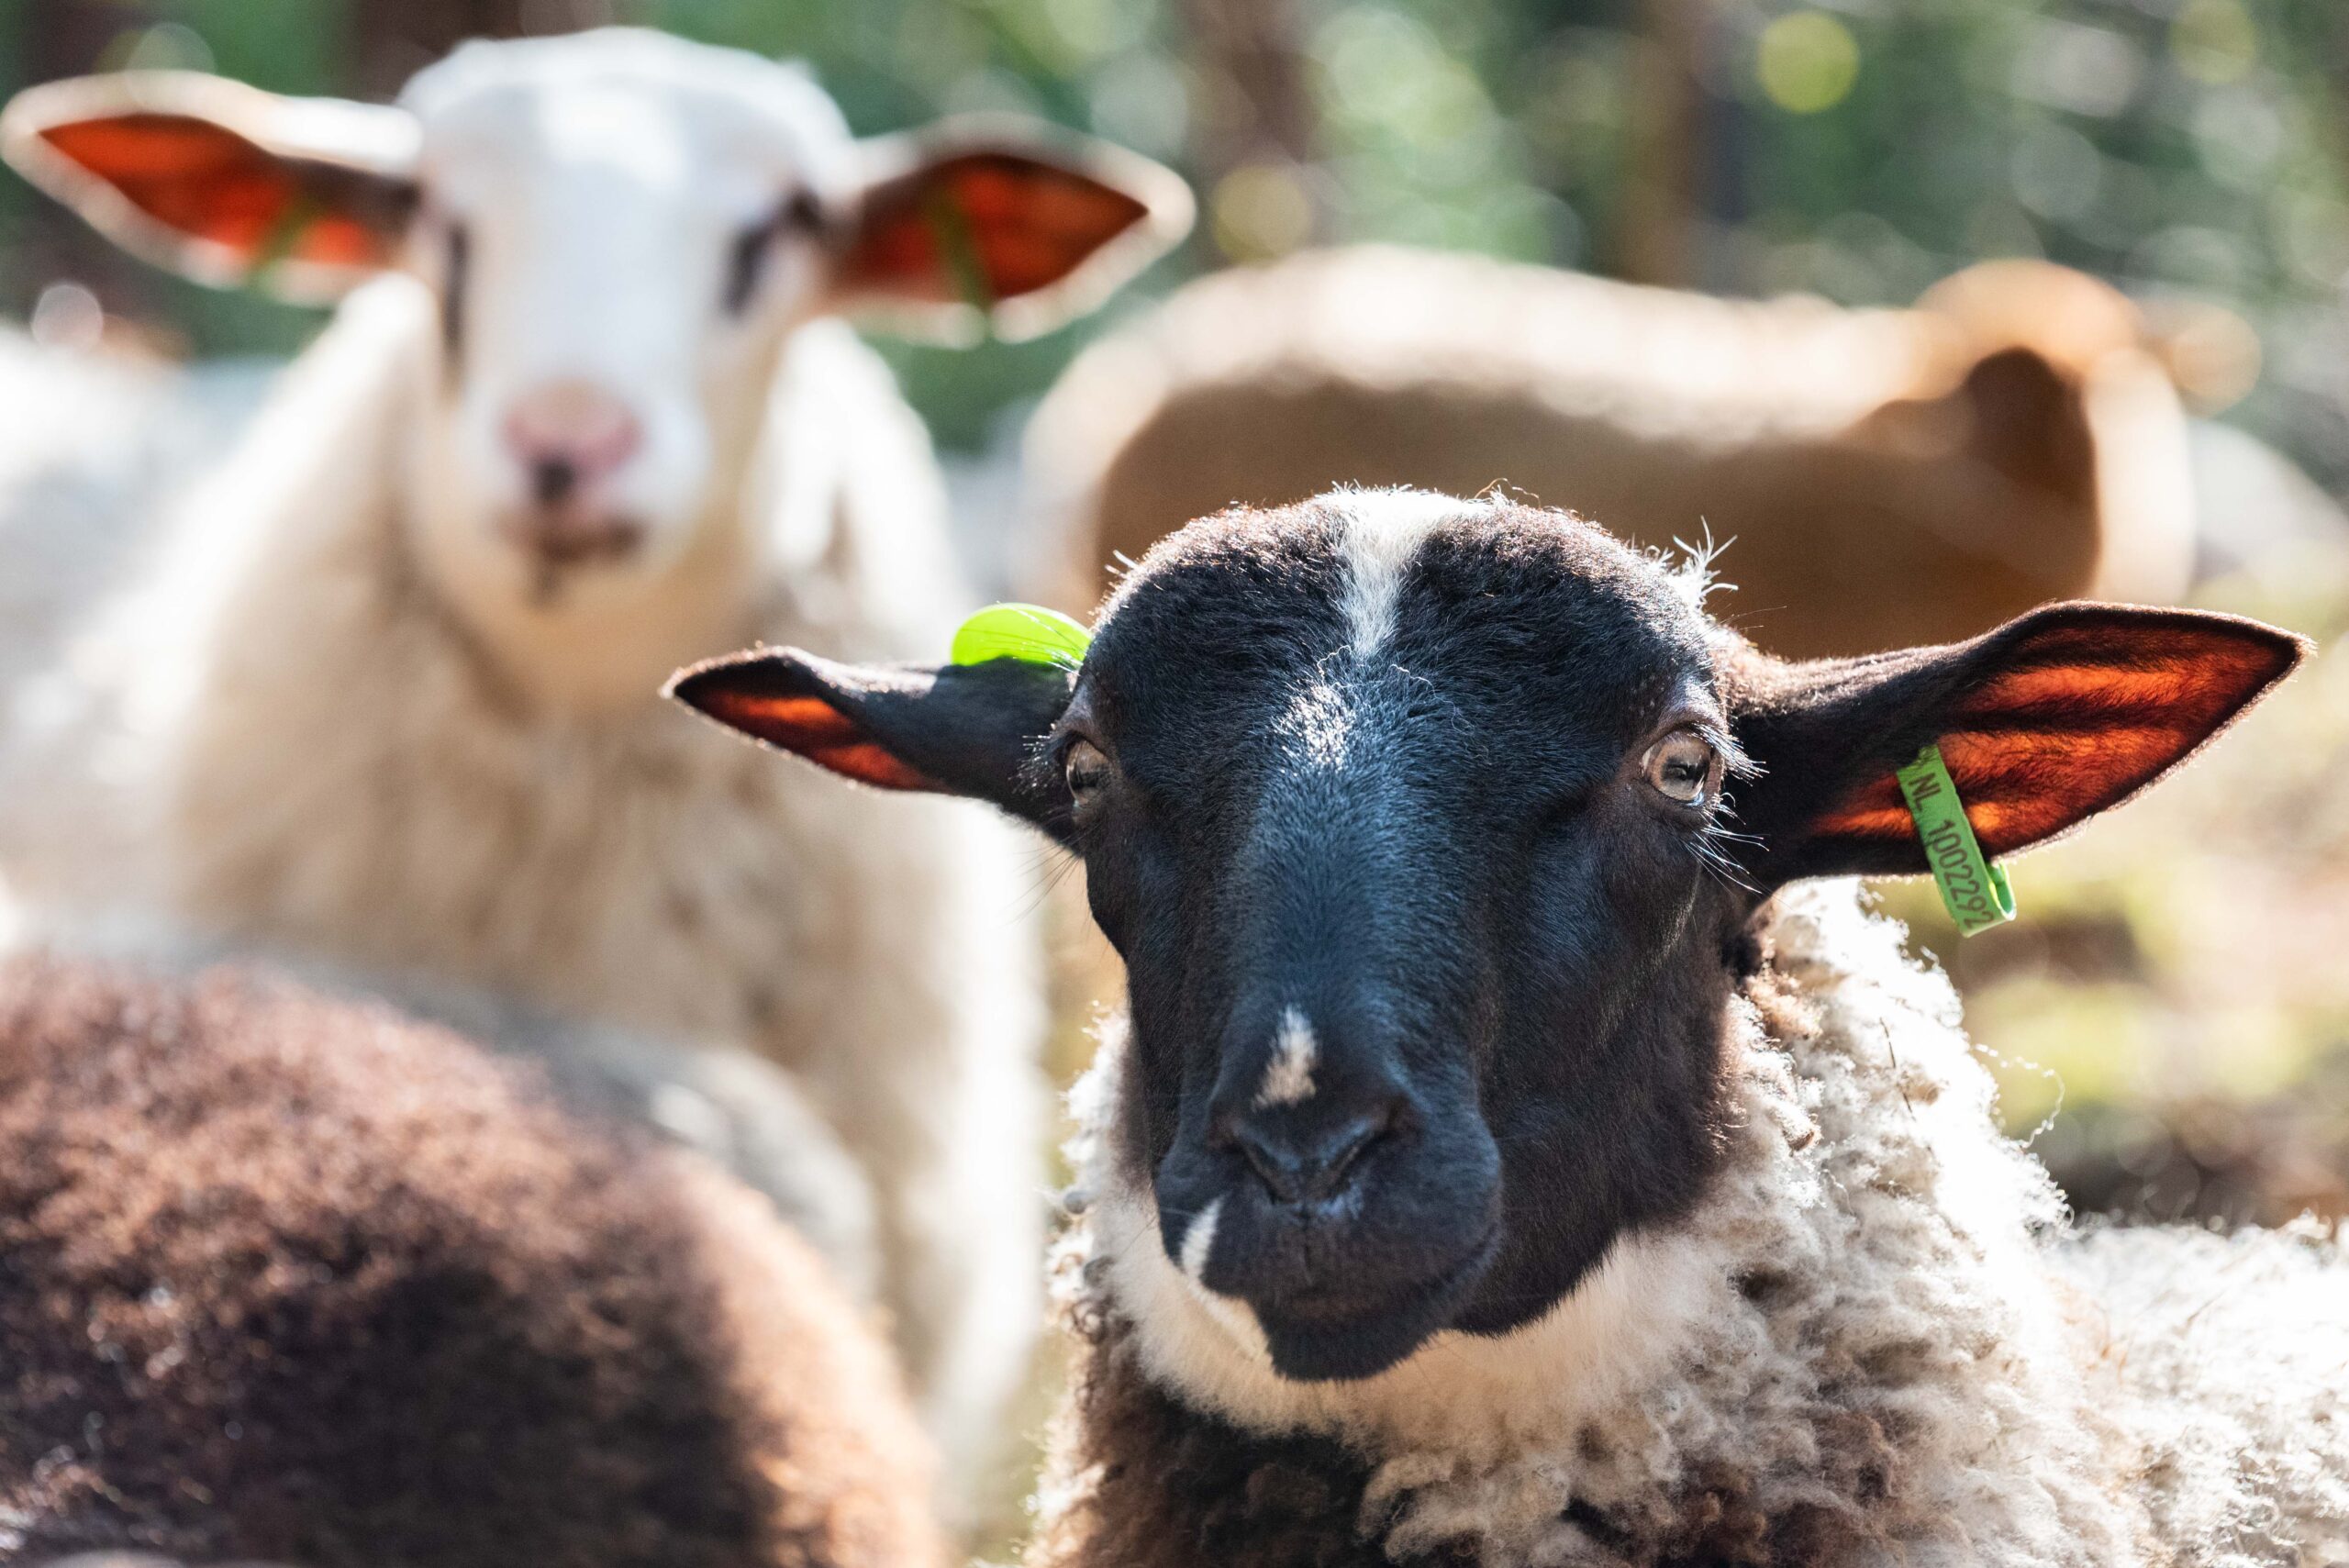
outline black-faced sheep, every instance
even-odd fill
[[[1566,515],[1404,492],[1359,492],[1198,521],[1153,550],[1112,600],[1078,670],[1007,662],[907,672],[763,651],[686,673],[674,688],[693,706],[852,776],[987,798],[1075,850],[1098,923],[1127,961],[1130,1004],[1083,1091],[1064,1299],[1085,1344],[1033,1560],[1051,1568],[1411,1563],[1531,1565],[2308,1564],[2349,1549],[2349,1255],[2321,1233],[2071,1235],[2043,1171],[1998,1133],[1950,989],[1835,877],[1920,873],[1927,856],[1895,774],[1936,745],[1987,854],[2021,851],[2122,800],[2178,762],[2299,662],[2299,639],[2232,617],[2090,605],[2047,606],[1971,642],[1809,664],[1771,659],[1703,614],[1697,584]]]
[[[1730,617],[1766,649],[1791,655],[1845,654],[1975,634],[2040,602],[2084,595],[2165,602],[2184,590],[2195,550],[2187,422],[2145,322],[2127,298],[2087,275],[2043,263],[2000,262],[1957,274],[1909,310],[1844,310],[1815,298],[1734,301],[1465,256],[1369,247],[1307,254],[1267,268],[1234,270],[1188,285],[1140,324],[1088,348],[1041,407],[1027,437],[1032,513],[1040,521],[1025,579],[1030,595],[1074,608],[1093,604],[1109,572],[1190,518],[1232,505],[1289,505],[1341,483],[1409,485],[1467,495],[1498,485],[1518,497],[1578,507],[1647,545],[1735,540],[1722,564],[1740,589]]]
[[[696,1159],[562,1110],[529,1073],[496,1063],[440,1029],[228,971],[182,984],[87,963],[32,957],[0,964],[0,1557],[15,1562],[117,1548],[203,1562],[264,1560],[309,1568],[389,1564],[896,1568],[944,1561],[928,1510],[930,1456],[885,1351],[811,1252],[755,1197]]]
[[[680,661],[762,638],[877,659],[920,652],[951,630],[959,595],[935,464],[917,418],[839,314],[865,306],[967,328],[988,301],[998,330],[1033,331],[1090,300],[1181,231],[1188,199],[1167,172],[1108,149],[994,126],[861,145],[804,72],[742,53],[622,29],[468,47],[415,78],[396,107],[280,99],[210,77],[128,75],[34,88],[8,111],[6,149],[18,166],[131,247],[196,275],[322,295],[368,276],[176,528],[151,585],[106,618],[27,711],[64,716],[0,754],[27,782],[0,806],[0,860],[29,901],[134,895],[227,936],[508,989],[571,1013],[751,1048],[792,1070],[871,1178],[882,1245],[882,1292],[922,1406],[959,1477],[985,1448],[1041,1318],[1040,993],[1026,848],[957,806],[853,797],[786,776],[657,702],[659,683]]]

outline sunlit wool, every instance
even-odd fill
[[[1747,1560],[2077,1565],[2302,1563],[2349,1546],[2349,1415],[2340,1304],[2349,1298],[2349,1254],[2310,1228],[2231,1239],[2170,1229],[2074,1235],[2043,1168],[1994,1126],[1991,1081],[1971,1053],[1947,980],[1905,955],[1898,925],[1865,912],[1848,884],[1783,893],[1766,923],[1767,965],[1735,1005],[1731,1062],[1737,1114],[1728,1168],[1687,1222],[1620,1240],[1608,1263],[1539,1322],[1497,1340],[1445,1333],[1392,1370],[1362,1383],[1304,1384],[1275,1376],[1243,1307],[1193,1287],[1165,1258],[1152,1199],[1119,1178],[1104,1136],[1124,1057],[1116,1029],[1074,1099],[1077,1218],[1055,1269],[1059,1300],[1089,1345],[1077,1412],[1063,1432],[1037,1562],[1096,1562],[1120,1525],[1098,1514],[1099,1478],[1147,1451],[1163,1463],[1166,1429],[1099,1416],[1174,1408],[1146,1394],[1145,1378],[1256,1437],[1319,1436],[1336,1446],[1283,1478],[1275,1464],[1230,1511],[1259,1510],[1267,1553],[1230,1562],[1457,1561],[1491,1566],[1653,1564],[1743,1538]],[[1809,1519],[1809,1543],[1769,1539],[1770,1520]]]

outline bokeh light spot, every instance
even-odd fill
[[[1846,99],[1856,81],[1860,63],[1859,45],[1841,19],[1821,11],[1803,9],[1775,19],[1762,32],[1758,46],[1757,70],[1762,88],[1774,104],[1794,114],[1815,114],[1831,108]]]
[[[101,346],[106,317],[96,295],[85,286],[69,280],[51,284],[41,292],[30,314],[28,328],[33,340],[42,348],[72,351],[86,351]]]
[[[1285,165],[1257,162],[1236,169],[1217,183],[1210,204],[1217,240],[1224,253],[1236,261],[1268,261],[1298,249],[1312,236],[1313,204],[1297,170]]]
[[[2259,40],[2256,25],[2240,0],[2189,0],[2172,23],[2170,35],[2171,51],[2181,72],[2195,80],[2215,85],[2242,81],[2258,61]]]

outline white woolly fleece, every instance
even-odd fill
[[[243,942],[511,991],[557,1011],[755,1052],[788,1070],[871,1181],[880,1265],[842,1259],[849,1277],[874,1271],[927,1421],[954,1467],[986,1452],[1040,1325],[1041,958],[1030,924],[1036,861],[1025,842],[974,805],[858,790],[729,734],[656,697],[666,647],[627,652],[644,671],[641,702],[594,715],[536,710],[504,681],[412,564],[412,453],[437,369],[431,296],[396,275],[362,288],[284,380],[248,437],[181,518],[150,583],[85,636],[52,683],[46,728],[0,750],[0,856],[28,903],[166,907],[186,924]],[[736,607],[691,633],[685,658],[763,641],[797,643],[852,660],[936,656],[960,606],[929,441],[874,354],[828,321],[793,334],[775,386],[751,494],[709,577]]]
[[[1117,1029],[1074,1097],[1080,1219],[1055,1272],[1063,1304],[1130,1320],[1148,1372],[1187,1403],[1260,1433],[1314,1431],[1340,1438],[1374,1468],[1364,1513],[1396,1559],[1448,1545],[1493,1568],[1598,1568],[1636,1561],[1640,1538],[1664,1538],[1685,1485],[1724,1483],[1767,1516],[1809,1504],[1849,1516],[1873,1562],[2062,1568],[2338,1562],[2349,1534],[2349,1255],[2310,1231],[2239,1239],[2138,1231],[2075,1240],[2043,1169],[1994,1127],[1990,1080],[1972,1057],[1949,984],[1907,959],[1898,925],[1866,913],[1847,884],[1782,894],[1768,931],[1803,1024],[1773,1040],[1744,1002],[1733,1020],[1734,1146],[1716,1188],[1687,1223],[1620,1241],[1604,1267],[1542,1320],[1498,1340],[1444,1333],[1389,1373],[1354,1384],[1295,1385],[1275,1375],[1245,1307],[1211,1296],[1165,1261],[1149,1194],[1128,1189],[1106,1147],[1124,1051]],[[1899,1468],[1897,1505],[1848,1480],[1877,1451]],[[1595,1508],[1621,1537],[1605,1543],[1564,1517],[1570,1503]]]

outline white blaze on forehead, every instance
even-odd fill
[[[1318,1043],[1308,1020],[1296,1006],[1289,1006],[1282,1014],[1275,1049],[1253,1104],[1260,1108],[1298,1103],[1314,1094],[1313,1072],[1318,1057]]]
[[[1428,537],[1444,522],[1484,505],[1422,491],[1395,489],[1336,493],[1326,502],[1345,515],[1346,523],[1341,546],[1347,577],[1344,608],[1349,621],[1351,651],[1358,657],[1374,656],[1393,634],[1396,597],[1404,572]]]

